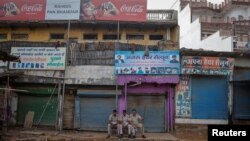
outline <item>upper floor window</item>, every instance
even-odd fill
[[[0,33],[0,40],[3,39],[1,40],[7,39],[7,34],[3,33]]]
[[[51,33],[50,35],[50,39],[64,39],[64,34],[62,33]]]
[[[163,39],[163,35],[149,35],[149,39],[152,40],[162,40]]]
[[[16,40],[28,40],[29,36],[27,33],[12,33],[11,35],[11,39]]]
[[[87,34],[83,34],[83,39],[86,40],[97,40],[97,36],[98,38],[97,33],[85,33]]]
[[[144,35],[136,34],[127,34],[126,37],[127,40],[144,40]]]
[[[103,36],[103,40],[117,40],[117,34],[104,34]],[[120,34],[119,36],[119,40],[121,38]]]

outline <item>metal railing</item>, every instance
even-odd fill
[[[202,8],[207,8],[217,11],[221,11],[231,5],[248,5],[250,4],[250,0],[225,0],[219,4],[214,4],[210,2],[207,2],[207,0],[181,0],[181,7],[183,8],[188,4],[190,4],[191,7]]]
[[[147,13],[147,21],[160,21],[164,22],[172,20],[177,20],[177,11],[171,10],[148,10]]]

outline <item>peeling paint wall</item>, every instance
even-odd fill
[[[115,85],[115,81],[114,68],[113,66],[76,66],[72,67],[72,66],[67,68],[66,75],[67,81],[66,79],[66,84],[80,84],[97,85]]]
[[[95,66],[92,65],[88,66],[71,66],[67,67],[66,74],[65,79],[66,77],[66,84],[75,84],[96,85],[116,85],[115,81],[114,68],[113,66]],[[58,83],[58,82],[63,79],[53,79],[56,78],[63,78],[63,71],[26,71],[24,72],[25,76],[21,77],[16,80],[18,82],[26,82],[33,83],[31,82],[38,83]]]

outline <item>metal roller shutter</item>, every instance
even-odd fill
[[[192,77],[191,82],[192,111],[192,118],[197,119],[228,119],[228,88],[227,81],[226,77],[212,76],[208,76],[210,77]]]
[[[239,84],[234,84],[234,100],[233,113],[234,119],[250,119],[250,88],[250,84],[248,83],[249,84],[237,83]]]
[[[113,109],[117,108],[116,107],[116,102],[115,97],[81,97],[80,100],[80,128],[81,130],[98,131],[107,131],[108,119],[109,114],[111,114]]]
[[[18,108],[18,124],[24,124],[25,116],[28,112],[29,111],[34,111],[34,119],[33,124],[36,125],[37,125],[44,108],[45,108],[46,104],[49,99],[49,96],[41,96],[23,95],[19,95]],[[57,100],[57,96],[53,96],[47,108],[39,125],[47,125],[51,126],[56,124]]]
[[[132,109],[136,109],[138,111],[140,115],[144,117],[144,122],[145,132],[165,132],[165,96],[128,96],[128,112],[131,112]]]

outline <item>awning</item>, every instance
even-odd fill
[[[90,90],[82,89],[78,89],[77,91],[77,95],[80,96],[112,96],[121,95],[122,91],[120,90]]]

